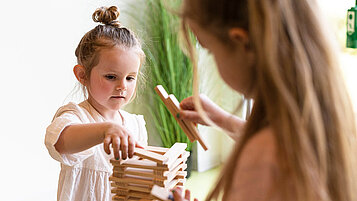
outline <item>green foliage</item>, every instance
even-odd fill
[[[154,90],[155,85],[162,85],[169,94],[174,94],[179,101],[187,97],[192,95],[192,64],[188,57],[183,52],[180,47],[178,39],[179,31],[179,20],[178,16],[166,8],[176,9],[181,1],[171,1],[169,6],[168,1],[162,0],[143,0],[146,9],[141,13],[142,17],[136,18],[139,22],[139,27],[143,28],[144,41],[143,48],[147,58],[145,67],[146,69],[145,73],[148,78],[148,86],[144,93],[148,101],[149,109],[155,124],[156,129],[159,134],[163,144],[166,147],[170,147],[176,142],[183,142],[188,144],[188,150],[191,150],[192,144],[177,123]],[[134,11],[130,15],[134,16],[139,14]]]

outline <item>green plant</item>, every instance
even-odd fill
[[[165,147],[170,147],[176,142],[186,142],[188,146],[187,150],[191,150],[192,144],[177,123],[154,90],[154,86],[161,84],[169,94],[174,94],[179,101],[187,97],[192,95],[192,64],[188,57],[183,52],[180,47],[178,39],[179,31],[179,20],[177,15],[167,9],[167,7],[175,9],[179,6],[180,1],[174,1],[156,0],[144,0],[145,8],[141,14],[142,16],[138,18],[138,13],[133,10],[130,15],[136,16],[137,24],[143,29],[144,43],[143,48],[147,57],[146,64],[146,74],[148,78],[148,84],[144,94],[149,102],[150,107],[148,107],[152,116],[156,128]],[[137,6],[131,8],[138,10]]]

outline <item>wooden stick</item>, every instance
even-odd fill
[[[135,148],[134,155],[138,156],[142,158],[147,159],[160,163],[160,164],[167,163],[168,159],[167,157],[160,154],[155,153],[150,151],[139,148]]]
[[[176,115],[179,112],[175,110],[175,106],[168,101],[168,98],[169,96],[165,90],[161,85],[159,85],[155,87],[155,90],[159,96],[162,101],[169,111],[173,116],[178,123],[181,128],[187,136],[191,142],[194,142],[195,139],[186,126],[183,121],[177,118]]]
[[[185,143],[176,143],[162,156],[169,158],[169,160],[164,164],[168,164],[169,167],[173,162],[177,160],[180,155],[184,152],[187,147],[187,144]]]
[[[197,129],[192,122],[182,120],[184,124],[185,124],[188,129],[190,133],[193,137],[194,139],[198,140],[198,141],[206,152],[208,149],[206,145],[206,144],[203,139],[198,132]],[[180,109],[179,102],[174,95],[170,94],[168,97],[169,102],[173,105],[177,113],[178,113]]]
[[[166,106],[174,117],[176,121],[177,121],[179,125],[187,136],[191,142],[194,142],[196,140],[194,136],[191,132],[189,128],[183,119],[178,119],[176,115],[179,113],[179,110],[171,100],[169,94],[169,96],[166,100],[165,106],[166,104]]]
[[[161,147],[151,146],[145,146],[145,150],[146,150],[156,153],[163,155],[164,154],[170,149],[168,148]]]
[[[208,148],[205,142],[201,136],[200,135],[197,129],[192,122],[187,121],[183,120],[177,118],[176,115],[180,110],[179,102],[174,95],[170,94],[169,96],[162,85],[156,85],[155,90],[158,94],[160,98],[163,102],[170,112],[174,117],[180,126],[191,142],[195,141],[196,140],[200,143],[204,150],[208,150]]]
[[[170,170],[167,166],[165,167],[166,166],[159,167],[154,161],[155,165],[154,165],[150,162],[154,162],[152,161],[146,161],[149,163],[145,164],[141,162],[143,161],[133,161],[129,163],[125,163],[120,166],[122,167],[126,167],[139,168],[148,169],[159,170],[166,171]],[[118,169],[117,168],[116,166],[114,166],[114,170]],[[119,169],[120,169],[119,167],[118,170]]]

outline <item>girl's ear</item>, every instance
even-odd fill
[[[246,47],[248,47],[249,41],[249,37],[247,31],[241,28],[232,28],[228,30],[228,34],[230,39],[235,43],[238,44],[242,44]]]
[[[78,81],[83,85],[85,85],[85,70],[83,66],[79,65],[75,65],[73,69],[73,71]]]

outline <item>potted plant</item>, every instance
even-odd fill
[[[167,8],[177,9],[181,1],[175,1],[155,0],[140,1],[145,5],[139,18],[137,13],[138,7],[133,5],[129,15],[137,21],[135,22],[142,31],[143,44],[143,49],[146,55],[146,69],[145,73],[148,78],[147,87],[143,93],[150,107],[147,107],[150,115],[164,147],[171,147],[174,143],[179,142],[187,143],[187,151],[191,152],[192,144],[154,90],[155,85],[162,85],[169,94],[174,94],[179,101],[192,95],[192,63],[180,48],[179,41],[179,17]],[[187,165],[190,166],[190,160]],[[188,175],[190,171],[188,166]]]

